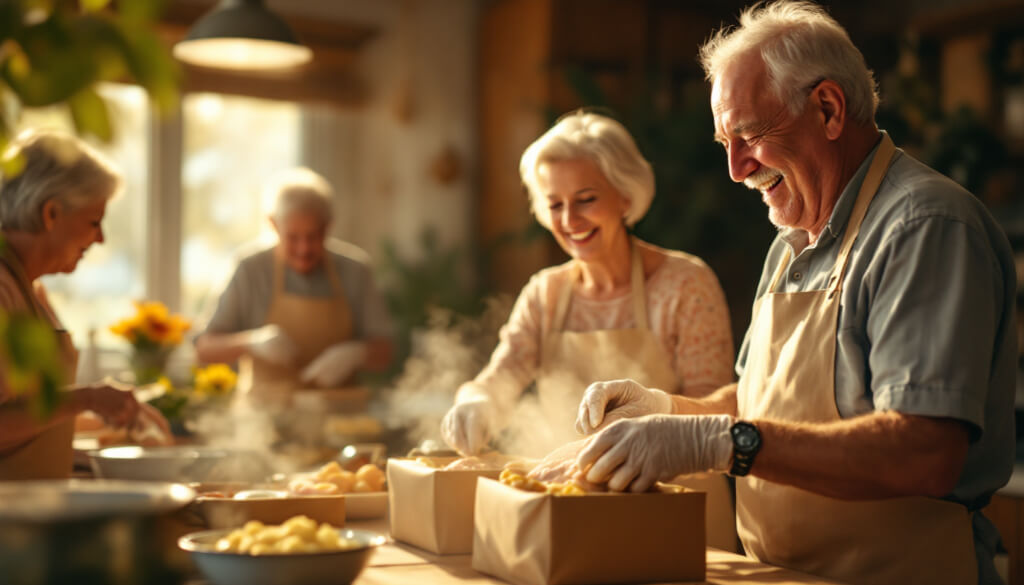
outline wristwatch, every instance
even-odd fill
[[[729,474],[736,477],[745,476],[749,473],[756,455],[760,449],[762,444],[760,432],[754,424],[743,421],[737,421],[731,426],[730,431],[734,449],[731,468]]]

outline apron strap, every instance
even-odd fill
[[[828,298],[832,298],[841,287],[853,244],[859,231],[861,223],[872,200],[888,169],[891,160],[895,153],[895,146],[888,134],[883,133],[882,140],[874,157],[863,182],[849,220],[847,224],[838,257],[828,283],[829,291]]]
[[[635,327],[645,330],[649,328],[647,318],[645,287],[642,262],[639,249],[634,240],[631,240],[631,292],[633,304]],[[558,332],[563,331],[571,299],[573,286],[579,277],[581,272],[578,262],[574,261],[568,284],[560,293],[552,323],[552,331]]]
[[[642,260],[639,247],[634,240],[632,247],[631,286],[635,325],[637,329],[645,330],[649,329],[646,302],[646,294]]]

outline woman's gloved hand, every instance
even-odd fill
[[[476,455],[485,449],[494,433],[498,431],[498,410],[491,398],[481,395],[476,395],[456,402],[445,415],[441,424],[441,434],[446,443],[462,455],[467,456]]]
[[[575,424],[576,431],[583,435],[587,435],[603,428],[618,420],[652,414],[672,414],[673,404],[670,395],[660,390],[647,388],[630,379],[624,379],[592,383],[586,390],[580,403]]]
[[[347,380],[366,360],[367,352],[367,344],[362,341],[347,341],[330,346],[304,368],[301,374],[301,379],[304,383],[311,384],[322,388],[337,387]]]
[[[269,324],[248,332],[248,349],[253,356],[270,363],[281,366],[291,366],[298,358],[299,350],[294,341],[287,336],[278,325]]]
[[[728,469],[733,449],[730,431],[734,419],[730,415],[651,415],[638,418],[620,420],[593,436],[577,458],[577,466],[585,472],[585,479],[593,483],[606,483],[609,490],[640,492],[647,491],[656,481],[667,480],[679,475],[710,471],[724,471]]]

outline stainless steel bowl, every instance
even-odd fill
[[[228,534],[232,530],[211,530],[186,535],[179,540],[179,546],[190,553],[195,564],[206,579],[216,585],[321,585],[325,584],[340,585],[351,583],[365,567],[374,548],[386,542],[386,537],[371,531],[354,529],[338,529],[339,535],[361,543],[357,548],[343,550],[293,554],[270,554],[255,556],[248,554],[216,551],[215,546],[218,539]]]
[[[5,585],[42,584],[105,584],[116,585],[134,583],[161,584],[179,583],[187,569],[173,547],[174,530],[172,516],[195,497],[194,491],[181,484],[94,480],[0,482],[0,579]]]
[[[102,449],[88,453],[94,474],[102,478],[154,481],[189,482],[223,482],[227,481],[250,482],[259,481],[271,474],[272,470],[266,457],[254,451],[203,446],[182,446],[160,447],[121,446]]]

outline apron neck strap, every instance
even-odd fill
[[[631,293],[634,313],[635,327],[644,330],[648,329],[646,302],[645,285],[642,260],[639,247],[631,238]],[[568,312],[574,284],[581,275],[581,269],[578,262],[574,262],[568,284],[560,293],[553,321],[553,331],[563,331]]]
[[[829,297],[833,297],[841,287],[851,251],[868,208],[884,177],[895,154],[895,146],[888,134],[883,134],[882,139],[859,191],[858,196],[845,230],[841,246],[833,272],[829,279]]]

